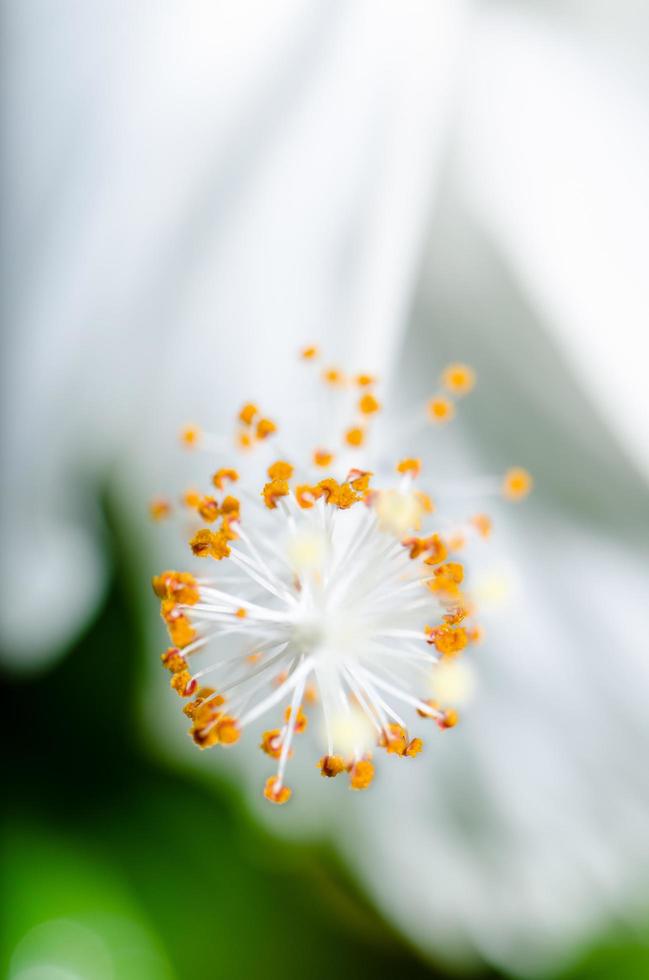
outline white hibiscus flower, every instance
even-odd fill
[[[444,362],[457,359],[475,364],[481,384],[450,439],[424,448],[443,459],[448,478],[501,470],[513,459],[536,473],[538,492],[525,511],[495,513],[499,552],[486,595],[510,594],[505,616],[495,606],[477,665],[477,696],[443,752],[426,754],[361,796],[337,793],[327,807],[311,807],[307,791],[267,818],[286,833],[330,834],[381,907],[422,949],[459,957],[474,955],[526,972],[569,954],[607,919],[634,915],[646,900],[646,739],[647,533],[646,347],[649,124],[645,113],[647,13],[639,4],[359,3],[200,4],[181,4],[61,3],[52,22],[35,2],[8,3],[5,10],[6,284],[4,561],[6,647],[15,665],[43,662],[69,639],[97,603],[104,579],[92,491],[107,474],[153,567],[167,561],[171,542],[142,532],[139,518],[152,491],[179,480],[167,446],[183,416],[221,430],[231,406],[250,393],[288,415],[297,398],[281,369],[307,339],[391,382],[396,402],[423,398]],[[252,761],[243,768],[257,795],[258,775]]]

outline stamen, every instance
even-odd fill
[[[464,592],[464,567],[453,555],[459,548],[469,549],[492,534],[491,518],[479,512],[458,522],[445,511],[445,496],[455,499],[501,493],[510,500],[521,500],[533,487],[530,474],[517,467],[504,476],[450,483],[439,478],[442,464],[435,458],[435,500],[442,513],[437,519],[430,494],[417,485],[423,461],[412,454],[389,467],[390,448],[367,438],[375,415],[384,407],[374,375],[322,366],[318,349],[312,345],[301,350],[301,360],[317,362],[315,370],[332,390],[320,418],[325,428],[309,437],[302,448],[283,436],[287,450],[260,446],[277,432],[277,424],[252,401],[241,405],[229,440],[188,425],[180,437],[184,445],[218,453],[238,452],[242,465],[230,466],[227,457],[211,475],[211,493],[189,488],[180,499],[208,525],[192,532],[189,544],[194,556],[223,562],[211,577],[166,569],[151,580],[171,642],[161,658],[172,688],[186,701],[182,709],[191,722],[190,736],[200,749],[236,744],[251,725],[275,709],[278,714],[262,734],[259,747],[279,768],[265,780],[264,797],[281,806],[293,795],[283,778],[299,734],[310,744],[323,728],[315,758],[322,776],[331,779],[347,771],[351,790],[368,789],[374,777],[373,753],[377,744],[395,757],[416,759],[423,749],[422,739],[407,732],[411,717],[431,719],[442,730],[453,728],[475,681],[466,660],[484,632],[475,619],[484,589],[469,583],[470,592]],[[443,424],[453,417],[457,400],[473,389],[476,374],[465,364],[453,363],[442,372],[440,392],[427,403],[428,420]],[[427,419],[420,408],[415,426],[398,425],[403,453]],[[171,514],[170,503],[159,497],[150,507],[151,516],[159,520]],[[266,470],[268,482],[251,482],[250,475]],[[348,420],[348,428],[338,429],[334,417]],[[254,449],[263,457],[259,460],[242,458]],[[314,706],[310,725],[303,706]],[[340,454],[321,447],[341,444]],[[237,497],[226,492],[237,483]]]

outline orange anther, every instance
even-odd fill
[[[208,496],[205,496],[200,499],[198,506],[198,512],[205,521],[213,522],[219,517],[220,511],[219,505],[216,499]]]
[[[187,426],[181,431],[180,436],[181,443],[187,448],[193,448],[197,446],[200,440],[202,433],[199,427],[194,425]]]
[[[415,478],[418,476],[421,470],[421,459],[415,458],[407,458],[400,461],[397,465],[396,469],[400,474],[409,475]]]
[[[451,658],[455,656],[468,645],[468,637],[466,631],[463,627],[454,628],[447,624],[434,629],[431,639],[438,651],[446,658]]]
[[[189,542],[193,553],[198,557],[212,557],[217,561],[229,556],[231,550],[228,544],[228,536],[223,530],[214,532],[207,528],[198,531]]]
[[[212,477],[212,483],[218,490],[223,490],[225,481],[236,482],[239,478],[239,474],[235,469],[229,468],[221,468],[214,473]]]
[[[363,445],[365,434],[364,430],[361,427],[355,426],[348,429],[345,434],[345,440],[347,444],[353,447],[359,447]]]
[[[359,410],[362,414],[369,415],[373,414],[379,411],[381,407],[380,403],[373,394],[367,393],[360,398],[358,405]]]
[[[216,723],[215,727],[219,742],[224,745],[236,743],[240,739],[241,731],[235,718],[223,714]]]
[[[442,375],[442,383],[446,390],[458,396],[462,396],[467,394],[471,391],[475,384],[475,373],[473,369],[466,364],[458,363],[453,363],[446,367]]]
[[[263,418],[258,421],[256,428],[256,435],[259,440],[264,440],[277,431],[277,426],[273,421],[267,418]]]
[[[251,425],[255,417],[259,412],[258,407],[252,403],[246,403],[239,412],[238,419],[241,423],[247,426]]]
[[[429,565],[435,565],[444,561],[447,555],[447,550],[446,546],[438,534],[434,533],[429,538],[425,539],[424,543],[427,556],[424,560],[424,564]]]
[[[313,462],[316,466],[323,467],[328,467],[333,462],[334,458],[333,454],[325,450],[314,450],[313,457]]]
[[[294,468],[290,463],[280,460],[279,460],[269,466],[267,472],[270,480],[288,480],[293,476]]]
[[[302,733],[306,728],[308,723],[308,719],[300,706],[297,710],[294,730],[296,734]],[[285,713],[285,720],[286,724],[289,724],[291,717],[291,708],[287,706]]]
[[[161,655],[161,660],[165,668],[174,674],[179,673],[187,669],[187,664],[184,657],[177,647],[170,648]]]
[[[373,475],[372,471],[365,471],[354,468],[347,474],[347,481],[356,492],[360,493],[364,493],[368,492],[370,480]]]
[[[281,733],[280,729],[274,729],[263,732],[260,748],[268,755],[277,759],[281,756]]]
[[[313,507],[316,500],[322,495],[322,491],[319,486],[312,486],[304,484],[296,486],[294,492],[295,497],[298,504],[302,509],[309,509]]]
[[[459,720],[457,712],[453,709],[446,709],[442,714],[442,715],[437,721],[438,727],[443,730],[455,727]]]
[[[320,769],[321,775],[327,777],[332,778],[338,775],[345,770],[346,766],[342,758],[336,755],[326,755],[321,758],[318,764]]]
[[[172,571],[166,571],[152,578],[153,591],[160,599],[173,599],[177,602],[186,605],[192,605],[199,601],[199,594],[195,578],[192,574]]]
[[[417,737],[410,740],[406,747],[404,752],[404,756],[409,757],[415,757],[422,751],[423,747],[423,741]]]
[[[408,736],[404,728],[400,724],[393,723],[388,725],[386,729],[382,733],[379,740],[379,745],[385,748],[389,754],[403,755],[408,744]]]
[[[370,761],[364,759],[356,762],[352,765],[349,771],[350,775],[350,788],[354,790],[362,790],[368,788],[372,781],[374,776],[374,766]]]
[[[274,803],[281,805],[287,802],[293,793],[289,787],[282,784],[277,777],[272,776],[267,779],[264,790],[264,797]]]
[[[198,507],[201,500],[201,495],[194,489],[189,489],[184,492],[181,499],[184,506],[195,511]]]
[[[152,520],[158,522],[167,518],[171,513],[171,506],[169,502],[162,498],[156,498],[149,503],[149,513]]]
[[[344,377],[341,371],[336,368],[332,367],[331,368],[325,369],[322,374],[323,380],[328,384],[332,386],[340,385],[344,383]]]
[[[455,411],[453,403],[443,396],[437,396],[429,400],[427,407],[428,415],[433,422],[440,423],[449,421],[453,418]]]
[[[505,475],[503,482],[502,489],[503,495],[508,499],[514,501],[520,500],[527,496],[531,491],[533,486],[533,480],[529,472],[521,468],[511,468]]]
[[[270,509],[276,509],[278,499],[289,494],[289,485],[286,480],[274,479],[263,486],[262,495],[266,506]]]
[[[197,689],[197,682],[191,677],[190,672],[186,670],[173,674],[170,680],[170,686],[182,697],[191,697]]]

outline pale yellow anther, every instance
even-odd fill
[[[470,703],[474,696],[476,688],[476,677],[473,669],[467,661],[461,658],[451,659],[445,658],[439,662],[431,673],[429,684],[431,693],[436,702],[444,709],[456,709],[464,707]]]
[[[312,360],[316,359],[319,355],[319,351],[316,346],[312,345],[303,348],[300,353],[301,358],[305,360]]]
[[[476,377],[475,372],[470,366],[462,363],[454,363],[447,366],[442,375],[442,383],[446,390],[457,396],[463,396],[467,394],[471,391],[475,384]]]
[[[482,537],[487,538],[491,534],[492,528],[492,519],[487,515],[482,513],[473,516],[470,520],[471,523],[476,530]]]
[[[367,387],[371,386],[375,384],[377,380],[375,376],[369,374],[361,373],[356,376],[354,380],[356,384],[360,387]]]
[[[384,530],[401,537],[411,531],[419,529],[424,512],[421,502],[416,492],[392,489],[377,492],[372,498],[372,502],[377,515],[380,527]]]

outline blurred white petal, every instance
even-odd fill
[[[42,523],[84,519],[79,480],[91,485],[132,446],[146,472],[165,456],[170,436],[188,416],[213,424],[245,387],[258,398],[286,395],[277,370],[306,341],[325,340],[330,354],[385,373],[402,326],[427,220],[426,201],[437,170],[465,3],[411,3],[406,13],[389,3],[339,6],[306,3],[194,4],[189,18],[183,5],[99,3],[89,12],[72,2],[60,4],[46,31],[37,2],[9,5],[4,42],[10,111],[3,128],[10,151],[5,179],[12,194],[7,214],[8,335],[5,354],[8,481],[4,523],[27,527],[36,510]],[[23,645],[42,658],[73,633],[98,600],[101,561],[78,583],[72,555],[61,551],[58,574],[41,580],[37,595],[6,571],[7,599],[15,622],[30,621],[29,631],[10,628],[6,655],[20,665]],[[74,587],[76,600],[67,607],[68,628],[50,629],[50,616]],[[22,541],[6,532],[3,556],[7,570],[17,566]],[[97,526],[83,522],[90,556]]]
[[[647,255],[649,251],[649,115],[647,108],[649,82],[635,87],[613,58],[605,59],[602,46],[551,26],[549,19],[509,10],[479,19],[473,40],[471,68],[466,72],[466,112],[461,160],[470,200],[504,251],[562,352],[603,416],[603,422],[614,430],[629,453],[649,476],[649,442],[646,435],[649,401],[646,371],[649,358]]]

